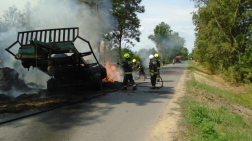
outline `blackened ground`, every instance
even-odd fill
[[[1,94],[0,95],[0,115],[5,115],[9,114],[25,112],[30,111],[39,111],[63,105],[68,104],[74,103],[97,96],[111,92],[122,88],[122,83],[120,82],[103,82],[103,90],[90,90],[89,88],[81,87],[67,87],[63,88],[56,92],[49,92],[48,93],[46,89],[38,89],[38,93],[26,94],[27,93],[22,94],[15,98]],[[31,84],[33,85],[37,87],[36,84]]]

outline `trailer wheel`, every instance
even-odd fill
[[[92,85],[94,86],[91,86],[95,89],[93,90],[99,90],[103,89],[102,84],[101,74],[99,73],[95,73],[92,78]]]
[[[48,80],[47,83],[47,91],[52,92],[56,91],[57,89],[57,83],[56,79],[52,78]]]

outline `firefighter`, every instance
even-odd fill
[[[127,90],[127,85],[128,79],[132,85],[133,89],[134,90],[138,89],[136,87],[136,85],[133,79],[132,72],[132,68],[133,64],[131,60],[130,56],[127,52],[125,55],[124,53],[124,58],[125,60],[126,61],[122,62],[122,66],[124,69],[125,75],[124,73],[123,86],[124,86],[123,90]]]
[[[150,55],[149,58],[150,59],[149,66],[149,70],[151,77],[151,82],[152,86],[151,89],[155,89],[156,80],[157,74],[157,62],[153,55]]]
[[[132,60],[133,64],[133,68],[132,66],[133,70],[135,68],[137,68],[138,74],[137,78],[135,79],[139,79],[141,74],[142,75],[144,76],[144,80],[147,78],[145,73],[144,70],[143,66],[142,65],[139,61],[135,61],[137,60],[135,59]]]
[[[155,54],[154,56],[156,60],[157,64],[157,75],[158,73],[157,78],[157,82],[161,81],[160,80],[160,76],[159,78],[160,74],[160,63],[161,61],[158,54]]]

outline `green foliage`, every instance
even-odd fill
[[[204,138],[208,140],[222,140],[222,137],[220,133],[215,129],[214,124],[213,125],[210,121],[209,123],[209,120],[205,118],[203,118],[203,120],[199,127],[199,128],[202,132],[203,139]]]
[[[196,27],[196,36],[195,47],[192,54],[193,58],[199,62],[203,65],[208,69],[214,72],[224,72],[227,80],[234,82],[242,81],[249,84],[252,80],[252,66],[251,55],[252,51],[251,47],[252,23],[251,15],[252,17],[251,4],[251,0],[217,0],[213,1],[205,0],[193,0],[196,2],[195,6],[199,8],[198,11],[193,13],[193,22]]]
[[[193,126],[198,126],[202,123],[203,119],[209,118],[208,117],[208,112],[206,108],[204,107],[193,107],[192,109],[191,107],[190,116],[192,117],[191,119],[191,123],[195,125]]]
[[[163,22],[160,23],[160,24],[155,27],[153,35],[149,35],[148,38],[153,41],[156,45],[157,50],[161,57],[161,60],[163,63],[172,62],[175,56],[181,56],[181,59],[184,60],[188,59],[188,52],[187,48],[184,47],[185,42],[184,38],[181,38],[178,33],[179,32],[174,32],[172,31],[170,26],[167,24]]]
[[[111,12],[114,17],[115,17],[116,21],[116,25],[114,29],[114,30],[108,32],[107,35],[114,47],[119,48],[119,63],[121,60],[121,46],[122,42],[124,42],[134,46],[133,42],[131,40],[133,39],[137,41],[137,42],[141,41],[139,37],[141,33],[139,30],[140,25],[140,21],[138,17],[137,18],[137,13],[142,13],[145,11],[144,6],[140,6],[141,0],[130,0],[128,1],[114,0],[112,4],[112,10]]]

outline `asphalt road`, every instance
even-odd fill
[[[55,110],[5,124],[0,125],[0,141],[13,141],[17,140],[26,141],[26,140],[33,141],[63,141],[67,140],[80,141],[141,141],[145,140],[147,136],[157,122],[163,110],[169,102],[176,86],[187,65],[188,61],[186,61],[173,65],[168,65],[161,68],[161,76],[164,82],[164,87],[160,89],[149,89],[150,85],[150,79],[143,80],[143,79],[136,81],[138,90],[134,91],[130,88],[126,91],[121,91],[113,92],[97,98],[95,98],[87,102],[65,107]]]

